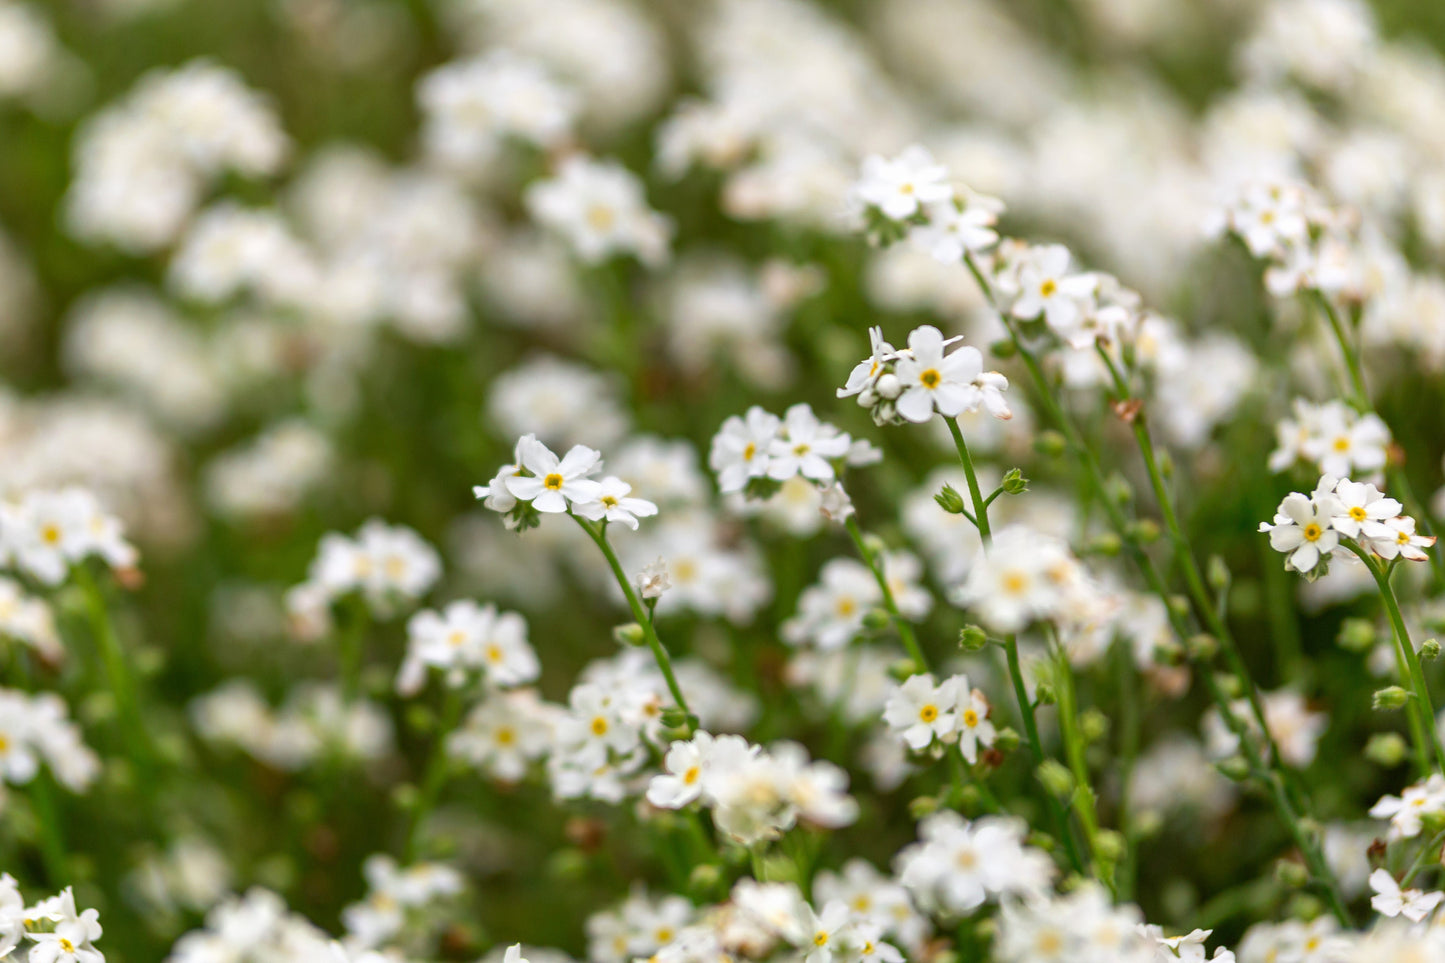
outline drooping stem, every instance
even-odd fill
[[[885,608],[894,623],[902,643],[921,673],[929,671],[929,664],[910,625],[899,610],[881,562],[869,548],[854,516],[850,515],[845,521],[845,527],[853,541],[863,561],[873,575],[879,587]]]
[[[1424,736],[1434,753],[1440,771],[1445,774],[1445,752],[1436,729],[1433,702],[1418,654],[1410,640],[1406,625],[1385,565],[1352,540],[1346,539],[1339,543],[1358,556],[1367,567],[1376,582],[1390,621],[1397,654],[1397,664],[1402,661],[1406,673],[1401,681],[1409,686],[1413,692],[1414,711],[1419,713],[1420,721],[1425,731]]]
[[[675,703],[685,716],[684,726],[690,737],[694,730],[694,719],[675,676],[669,656],[656,631],[649,613],[640,600],[618,558],[606,537],[605,522],[593,523],[574,517],[581,527],[592,539],[607,560],[617,582],[628,602],[635,620],[641,629]]]

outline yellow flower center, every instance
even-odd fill
[[[1322,535],[1322,527],[1316,523],[1312,522],[1303,527],[1303,537],[1310,542],[1316,542]]]
[[[939,711],[936,705],[932,704],[925,704],[919,711],[919,719],[925,723],[931,723],[937,719]]]
[[[922,385],[929,389],[934,389],[941,381],[941,373],[932,367],[923,371],[919,376],[919,380]]]
[[[598,716],[593,719],[590,724],[591,732],[595,735],[600,737],[606,734],[609,728],[608,720],[604,717]]]
[[[850,596],[843,596],[838,599],[835,606],[837,614],[842,617],[847,617],[853,615],[857,608],[857,602]]]
[[[455,630],[448,635],[447,640],[449,645],[454,648],[459,648],[466,642],[466,634],[459,630]]]
[[[1004,574],[1001,580],[1002,587],[1007,594],[1020,594],[1027,589],[1028,579],[1022,573],[1015,571],[1011,571]]]
[[[619,502],[616,497],[609,495],[604,495],[601,499],[602,504],[610,509],[618,507]]]
[[[11,744],[8,736],[0,733],[0,755],[8,752]]]
[[[1408,543],[1410,538],[1409,534],[1403,531],[1402,531],[1397,534],[1397,544],[1403,545]]]
[[[1046,279],[1040,285],[1039,292],[1042,297],[1047,298],[1052,297],[1057,291],[1058,287],[1057,282],[1053,279]]]
[[[967,727],[971,728],[978,725],[979,719],[977,712],[972,709],[967,709],[962,716],[962,720]]]
[[[496,643],[490,643],[485,650],[485,656],[489,662],[495,663],[499,663],[503,661],[504,655],[503,650]]]
[[[810,445],[805,443],[801,443],[794,446],[793,450],[793,454],[800,457],[806,455],[810,450]]]
[[[684,772],[683,779],[684,784],[690,786],[696,783],[700,776],[700,768],[697,766],[691,766]]]
[[[1350,508],[1348,513],[1352,519],[1358,522],[1362,522],[1367,518],[1367,514],[1364,508],[1359,506],[1355,506]]]
[[[59,937],[58,942],[63,952],[68,953],[74,953],[76,948],[74,943],[66,937]]]
[[[829,940],[829,935],[826,931],[820,930],[815,933],[813,940],[813,944],[818,947],[826,946]]]
[[[974,868],[977,864],[977,855],[975,851],[971,849],[964,849],[959,851],[955,858],[956,865],[961,869],[966,871]]]
[[[512,746],[516,741],[516,732],[510,727],[500,727],[495,732],[494,739],[497,744],[503,746]]]
[[[560,490],[564,483],[564,479],[561,474],[554,472],[546,475],[543,483],[545,488],[552,490]]]
[[[41,537],[44,542],[49,545],[56,545],[61,541],[62,535],[60,528],[53,524],[45,524],[41,530]]]
[[[591,205],[587,212],[586,217],[589,226],[598,231],[607,231],[616,223],[616,213],[609,207],[601,204]]]
[[[398,580],[406,573],[406,562],[402,557],[393,555],[388,557],[385,563],[385,571],[388,577],[394,580]]]
[[[1063,941],[1058,933],[1051,931],[1046,931],[1038,935],[1036,942],[1036,948],[1040,954],[1046,954],[1050,956],[1058,954],[1063,949]]]
[[[1351,446],[1351,442],[1348,436],[1339,436],[1334,439],[1332,446],[1335,452],[1346,452]]]
[[[742,455],[744,461],[751,461],[755,456],[757,452],[757,447],[755,443],[749,442],[744,449]]]

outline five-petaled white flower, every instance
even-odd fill
[[[508,492],[517,499],[531,502],[533,508],[543,513],[561,513],[567,511],[569,503],[583,503],[595,501],[599,485],[587,477],[600,465],[600,452],[582,445],[575,445],[560,459],[530,433],[518,441],[517,454],[522,467],[531,472],[532,476],[510,476],[505,481]]]

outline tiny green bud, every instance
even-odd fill
[[[1051,836],[1046,833],[1038,831],[1031,831],[1026,840],[1027,844],[1031,846],[1042,850],[1046,852],[1053,852],[1057,850],[1057,841]]]
[[[1159,450],[1157,462],[1161,474],[1166,480],[1172,478],[1175,473],[1175,464],[1171,454],[1168,450]]]
[[[888,550],[888,546],[879,536],[872,534],[865,534],[863,540],[865,546],[870,554],[876,557]]]
[[[1164,818],[1157,810],[1149,809],[1140,812],[1134,816],[1132,830],[1135,835],[1142,838],[1147,838],[1157,835],[1162,829],[1164,825]]]
[[[1023,476],[1021,469],[1012,467],[1003,477],[1001,487],[1006,494],[1015,495],[1025,493],[1028,489],[1028,479]]]
[[[1116,831],[1108,829],[1104,829],[1096,833],[1094,841],[1097,855],[1100,860],[1109,864],[1117,864],[1124,856],[1127,851],[1127,844],[1123,835]]]
[[[980,651],[988,645],[988,634],[979,626],[971,624],[966,626],[960,631],[959,640],[960,647],[965,651],[972,652]]]
[[[957,792],[957,808],[967,813],[976,813],[980,811],[982,802],[982,797],[976,785],[966,784]]]
[[[722,881],[723,877],[720,869],[712,863],[702,863],[693,868],[689,877],[689,887],[694,894],[704,896],[713,893]]]
[[[891,617],[887,611],[877,608],[873,608],[865,611],[862,622],[863,628],[870,632],[878,632],[887,629],[891,623]]]
[[[1206,567],[1207,571],[1206,575],[1210,586],[1216,591],[1223,591],[1229,586],[1231,577],[1228,567],[1223,558],[1216,554],[1209,557]]]
[[[1121,505],[1127,504],[1133,497],[1132,487],[1122,475],[1114,474],[1106,482],[1105,489],[1108,496],[1111,500]]]
[[[637,622],[630,622],[614,627],[613,632],[614,640],[620,645],[638,647],[646,644],[645,632]]]
[[[393,804],[400,810],[409,812],[417,807],[420,797],[420,793],[417,787],[411,783],[400,783],[392,790],[391,797]]]
[[[1110,721],[1104,713],[1096,708],[1091,707],[1080,716],[1080,729],[1086,743],[1093,743],[1105,738],[1110,728]]]
[[[1057,699],[1056,691],[1051,683],[1040,681],[1035,688],[1035,700],[1038,705],[1051,705],[1056,703]]]
[[[1298,891],[1293,893],[1285,908],[1286,919],[1312,920],[1329,913],[1329,909],[1320,898],[1308,892]]]
[[[1365,757],[1378,765],[1391,769],[1401,764],[1407,757],[1409,750],[1406,740],[1398,733],[1377,733],[1369,739],[1364,751]]]
[[[1206,662],[1214,658],[1218,651],[1219,647],[1217,639],[1213,636],[1206,633],[1200,633],[1190,637],[1186,644],[1190,658]]]
[[[952,514],[962,514],[967,507],[960,493],[950,485],[945,484],[939,492],[934,495],[934,499],[943,510]]]
[[[1440,657],[1441,651],[1441,645],[1438,640],[1434,638],[1426,639],[1421,645],[1420,654],[1422,659],[1426,661],[1432,661]]]
[[[1036,769],[1037,777],[1046,790],[1055,796],[1061,798],[1069,796],[1074,789],[1075,781],[1072,772],[1061,763],[1053,759],[1046,759]]]
[[[1191,612],[1190,603],[1185,595],[1175,594],[1168,597],[1168,605],[1173,615],[1182,618],[1187,618]]]
[[[1236,782],[1241,782],[1248,778],[1250,773],[1249,765],[1242,756],[1233,755],[1215,764],[1216,769],[1226,777]]]
[[[1034,446],[1035,451],[1042,455],[1053,457],[1057,457],[1063,454],[1067,448],[1067,441],[1063,435],[1057,431],[1049,429],[1041,432],[1035,437]]]
[[[688,714],[679,706],[668,706],[661,711],[660,719],[664,726],[671,728],[681,728],[687,725],[689,721]]]
[[[1226,673],[1220,673],[1216,675],[1216,683],[1224,694],[1228,697],[1233,699],[1242,697],[1243,692],[1243,688],[1240,681],[1236,676]]]
[[[1410,697],[1410,692],[1399,686],[1389,686],[1376,691],[1373,696],[1373,708],[1377,711],[1396,711],[1404,708]]]
[[[1153,519],[1141,518],[1130,523],[1126,529],[1127,536],[1133,541],[1143,545],[1152,544],[1159,539],[1161,531],[1158,525]]]
[[[547,861],[546,870],[549,876],[556,880],[571,881],[579,880],[586,875],[588,867],[588,857],[582,852],[575,848],[569,847],[555,851]]]
[[[1007,359],[1012,357],[1016,354],[1017,348],[1013,341],[1009,339],[1001,339],[993,342],[990,346],[990,353],[995,357],[1001,359]]]
[[[1104,532],[1091,537],[1083,547],[1085,553],[1112,557],[1117,555],[1123,550],[1123,540],[1114,532]]]
[[[1309,874],[1306,868],[1298,862],[1286,859],[1281,859],[1275,863],[1275,877],[1282,884],[1292,889],[1298,889],[1307,885],[1309,880]]]
[[[897,681],[905,681],[913,675],[918,674],[921,670],[911,659],[903,658],[892,663],[888,668],[889,675]]]
[[[420,704],[412,704],[407,706],[404,716],[408,729],[417,733],[429,733],[436,726],[437,720],[436,714],[427,706]]]
[[[1338,638],[1338,644],[1343,648],[1349,651],[1359,653],[1370,650],[1376,645],[1377,635],[1375,627],[1370,621],[1358,618],[1347,618],[1342,622]]]
[[[997,730],[993,747],[1002,753],[1008,754],[1018,749],[1021,744],[1021,737],[1019,733],[1010,727],[1002,727]]]
[[[910,800],[908,807],[912,819],[919,820],[939,810],[940,806],[938,798],[930,796],[920,796]]]
[[[1155,661],[1163,665],[1172,666],[1180,666],[1185,660],[1185,648],[1172,639],[1165,642],[1156,643],[1152,650],[1152,654]]]

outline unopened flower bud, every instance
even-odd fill
[[[1103,862],[1110,864],[1117,864],[1127,851],[1127,844],[1123,836],[1115,830],[1103,829],[1096,833],[1094,841],[1096,855]]]
[[[1023,476],[1021,469],[1015,467],[1009,470],[1003,477],[1001,487],[1006,494],[1015,495],[1028,491],[1028,479]]]
[[[1120,505],[1126,504],[1133,499],[1133,488],[1122,475],[1114,474],[1105,483],[1106,493],[1110,499]]]
[[[896,661],[891,664],[888,671],[891,677],[900,682],[905,681],[910,677],[922,671],[912,659],[904,658]]]
[[[868,631],[875,632],[885,630],[891,624],[891,617],[887,611],[877,608],[871,608],[865,612],[862,621],[863,628]]]
[[[697,896],[706,897],[714,892],[723,879],[721,871],[717,866],[711,863],[702,863],[693,868],[689,877],[689,889]]]
[[[1234,755],[1215,763],[1216,769],[1225,776],[1235,782],[1241,782],[1248,778],[1250,773],[1249,766],[1245,759],[1239,755]]]
[[[960,630],[959,641],[960,646],[964,651],[973,652],[982,650],[988,643],[987,633],[979,626],[971,624]]]
[[[1034,448],[1039,454],[1052,457],[1061,456],[1067,449],[1067,441],[1061,433],[1053,430],[1045,430],[1038,433],[1034,441]]]
[[[1126,533],[1130,540],[1142,545],[1147,545],[1157,541],[1161,533],[1158,524],[1151,519],[1144,518],[1133,521],[1126,527]]]
[[[1113,557],[1119,554],[1123,546],[1122,539],[1116,534],[1112,532],[1104,532],[1090,538],[1083,547],[1084,553]]]
[[[857,399],[859,406],[866,408],[872,408],[881,400],[879,394],[871,387],[865,388],[858,394]]]
[[[943,510],[952,514],[962,514],[966,509],[966,505],[960,493],[950,485],[945,484],[939,492],[934,495],[934,499]]]
[[[1347,618],[1342,622],[1338,638],[1338,642],[1341,647],[1352,652],[1365,652],[1374,647],[1377,641],[1377,635],[1375,627],[1370,621],[1358,618]]]
[[[1380,766],[1390,768],[1398,766],[1406,759],[1409,749],[1407,742],[1399,733],[1377,733],[1370,738],[1364,750],[1365,757]]]
[[[613,632],[614,640],[620,645],[641,647],[646,644],[645,632],[637,622],[630,622],[614,627]]]
[[[1047,682],[1039,682],[1035,689],[1035,699],[1038,704],[1043,705],[1051,705],[1056,703],[1057,698],[1056,692],[1052,684]]]
[[[990,353],[995,357],[1001,359],[1005,359],[1013,357],[1017,351],[1017,347],[1011,339],[1001,339],[993,342],[990,346]]]
[[[1082,713],[1080,720],[1080,731],[1087,743],[1097,742],[1106,736],[1110,727],[1109,719],[1105,714],[1096,708],[1091,708]]]
[[[854,513],[854,507],[850,497],[840,483],[835,481],[832,485],[822,489],[822,496],[819,509],[823,517],[831,521],[843,522]]]
[[[1229,586],[1231,577],[1228,567],[1223,558],[1218,555],[1211,555],[1207,561],[1206,570],[1206,576],[1210,586],[1217,591],[1222,591]]]
[[[1065,797],[1074,791],[1075,780],[1071,771],[1061,763],[1053,759],[1045,759],[1036,770],[1039,781],[1049,793],[1057,797]]]
[[[878,378],[874,388],[881,398],[891,401],[897,399],[902,392],[903,385],[898,377],[890,372],[882,375]]]
[[[920,796],[911,800],[908,805],[909,812],[913,819],[919,820],[939,810],[939,801],[933,796]]]
[[[1375,711],[1397,711],[1405,707],[1410,697],[1410,692],[1399,686],[1389,686],[1378,690],[1374,693],[1372,703]]]
[[[1187,643],[1187,650],[1191,659],[1208,662],[1218,653],[1219,645],[1215,637],[1206,633],[1200,633],[1190,637]]]
[[[690,724],[695,725],[697,720],[689,716],[680,706],[668,706],[663,709],[660,715],[660,719],[664,726],[671,728],[682,728]]]
[[[644,599],[655,599],[660,597],[665,591],[671,587],[669,572],[665,560],[660,557],[653,562],[647,565],[637,574],[636,581],[640,596]]]
[[[1287,859],[1281,859],[1275,863],[1275,876],[1278,881],[1289,888],[1296,889],[1307,885],[1309,878],[1308,870],[1300,863]]]
[[[1236,676],[1226,673],[1220,673],[1215,676],[1216,684],[1224,695],[1231,699],[1240,698],[1243,693],[1243,688],[1240,681]]]
[[[1440,657],[1441,653],[1441,645],[1438,640],[1434,638],[1429,638],[1421,645],[1420,654],[1422,659],[1426,661],[1432,661]]]
[[[1015,730],[1010,727],[1000,727],[997,731],[993,747],[1003,753],[1010,753],[1018,749],[1021,744],[1021,735]]]

